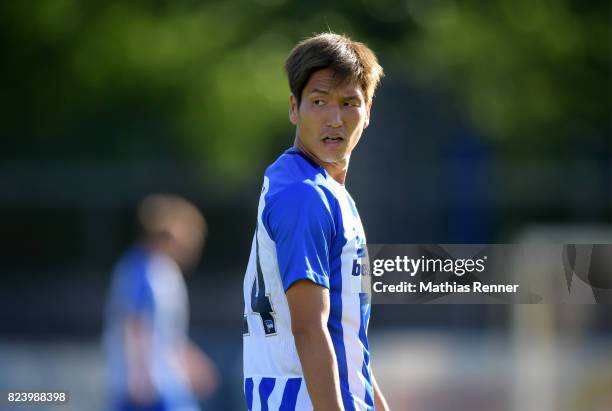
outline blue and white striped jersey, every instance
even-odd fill
[[[161,253],[139,246],[133,248],[122,257],[114,270],[111,288],[107,303],[104,343],[108,359],[107,364],[107,373],[109,401],[108,410],[123,410],[136,409],[128,395],[127,365],[129,349],[126,347],[125,322],[129,316],[137,316],[147,325],[148,337],[139,348],[144,354],[144,370],[151,380],[157,396],[156,409],[168,411],[199,411],[200,407],[190,389],[187,376],[178,353],[183,352],[188,340],[188,296],[183,276],[175,262]]]
[[[297,149],[291,148],[279,157],[266,171],[258,209],[257,226],[250,257],[244,280],[244,389],[249,410],[312,410],[292,332],[290,314],[285,293],[294,282],[305,278],[329,289],[331,306],[328,326],[337,359],[344,410],[374,410],[367,333],[370,311],[368,295],[361,292],[361,268],[366,260],[364,231],[354,202],[344,186],[337,182],[322,168]]]

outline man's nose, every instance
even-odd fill
[[[328,109],[327,126],[332,127],[341,127],[342,125],[342,113],[340,107],[336,104],[332,104],[328,106]]]

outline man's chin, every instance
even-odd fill
[[[323,162],[332,164],[339,163],[340,163],[346,160],[347,156],[343,153],[339,153],[335,154],[326,153],[323,157],[319,157]]]
[[[321,163],[328,163],[333,164],[343,162],[347,160],[349,156],[345,149],[339,148],[332,150],[328,148],[324,148],[314,151],[313,149],[313,153],[316,157],[316,161],[321,165]]]

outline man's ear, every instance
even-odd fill
[[[366,116],[364,125],[364,129],[368,127],[370,119],[370,113],[372,101],[370,100],[366,105]]]
[[[292,94],[291,93],[289,101],[290,105],[289,110],[289,118],[291,122],[293,125],[297,125],[298,117],[298,105],[296,97]]]

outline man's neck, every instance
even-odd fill
[[[336,162],[327,162],[323,161],[316,156],[305,148],[301,142],[296,138],[293,147],[298,149],[320,166],[324,168],[331,177],[340,184],[344,185],[348,168],[349,162],[349,158]]]

